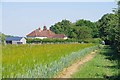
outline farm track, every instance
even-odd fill
[[[96,52],[98,50],[93,51],[95,52],[92,52],[81,59],[77,61],[70,66],[66,68],[64,68],[62,72],[58,73],[58,75],[54,78],[70,78],[72,74],[75,74],[73,73],[77,72],[78,68],[86,62],[90,61],[96,54]]]

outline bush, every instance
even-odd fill
[[[86,39],[82,41],[85,43],[99,43],[97,44],[101,43],[102,40],[99,38],[92,38],[90,39]]]
[[[93,38],[81,40],[82,39],[76,40],[78,39],[40,39],[36,38],[34,39],[27,39],[27,43],[34,43],[39,44],[39,43],[43,44],[50,43],[77,43],[75,42],[79,43],[83,43],[81,42],[86,43],[97,43],[97,44],[101,43],[102,40],[99,38]]]
[[[31,43],[36,43],[36,44],[40,43],[44,44],[45,43],[65,43],[78,42],[78,40],[74,39],[37,39],[39,38],[31,39],[27,39],[29,38],[25,39],[28,41],[26,42],[30,44]]]

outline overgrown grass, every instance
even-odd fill
[[[0,79],[2,79],[2,47],[0,43]]]
[[[118,59],[120,60],[117,55],[117,53],[116,53],[109,47],[104,47],[104,48],[97,52],[96,56],[90,61],[79,67],[79,71],[72,75],[73,78],[105,78],[114,79],[118,80],[119,76],[118,78],[118,67],[119,67],[118,63]]]
[[[61,58],[64,57],[67,55],[69,55],[73,52],[78,52],[76,51],[81,50],[88,47],[94,46],[94,44],[43,44],[45,45],[41,44],[43,45],[6,45],[2,47],[2,54],[3,52],[2,57],[2,76],[3,78],[16,77],[27,77],[25,76],[30,77],[28,76],[33,77],[48,77],[47,73],[45,72],[49,71],[48,69],[50,69],[51,72],[52,71],[56,71],[57,69],[57,67],[55,67],[59,64],[56,61],[61,59],[62,60]],[[49,67],[47,66],[51,66],[51,68],[47,68]],[[63,58],[63,63],[64,61],[64,60],[67,61]],[[34,75],[39,75],[37,76]],[[52,63],[53,62],[55,63]],[[53,64],[55,65],[52,65]],[[44,68],[46,69],[43,69]],[[27,73],[29,74],[26,74]]]

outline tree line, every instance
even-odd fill
[[[111,45],[114,47],[120,52],[120,1],[118,1],[118,8],[115,8],[113,11],[113,13],[108,13],[103,15],[102,18],[95,22],[92,22],[88,20],[80,19],[82,20],[77,20],[77,21],[73,23],[68,20],[65,20],[67,19],[61,21],[57,23],[56,23],[50,27],[50,30],[56,33],[57,34],[64,34],[70,38],[77,39],[77,40],[81,39],[81,40],[93,38],[100,38],[105,41],[106,44]]]

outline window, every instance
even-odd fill
[[[22,44],[22,42],[17,42],[17,44]]]

